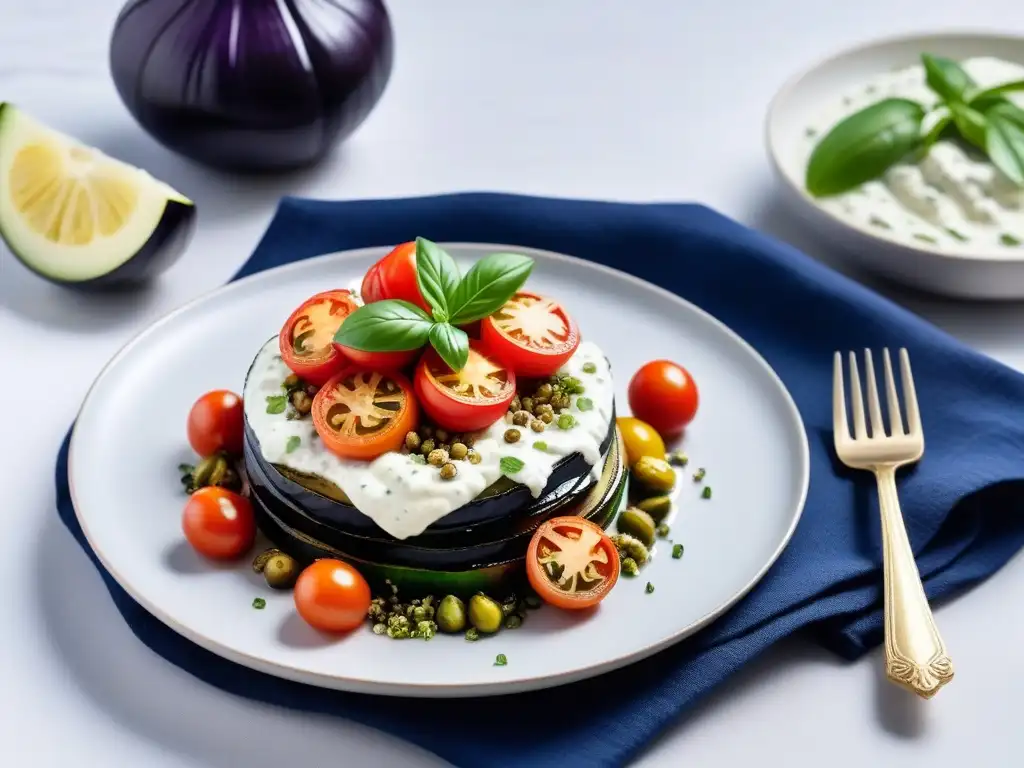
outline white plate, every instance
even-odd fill
[[[805,171],[804,130],[821,112],[823,106],[834,102],[842,93],[879,74],[895,68],[918,64],[923,51],[959,60],[974,56],[992,56],[1024,64],[1024,37],[979,32],[918,34],[881,40],[847,50],[813,66],[789,80],[771,101],[766,123],[767,150],[776,173],[781,178],[786,195],[803,219],[820,233],[825,241],[840,248],[868,269],[902,283],[932,292],[963,298],[998,299],[1024,299],[1024,250],[981,250],[975,247],[950,245],[939,250],[898,242],[885,236],[883,229],[859,227],[822,208],[806,191],[803,183]]]
[[[803,425],[789,394],[770,368],[749,346],[716,320],[672,294],[618,272],[567,257],[510,246],[452,245],[450,251],[462,265],[491,252],[515,250],[537,259],[528,287],[564,300],[585,335],[603,347],[617,376],[617,399],[624,412],[627,379],[643,363],[654,358],[673,358],[689,368],[701,388],[701,407],[684,443],[695,465],[706,467],[714,499],[701,500],[698,485],[684,479],[683,508],[673,525],[672,538],[686,545],[685,557],[674,561],[664,544],[639,579],[623,579],[595,613],[585,618],[546,608],[531,614],[523,628],[472,644],[459,637],[398,641],[373,635],[367,627],[340,639],[326,639],[306,626],[296,615],[290,593],[269,591],[247,561],[231,566],[211,566],[195,555],[182,538],[179,519],[185,502],[175,466],[189,456],[184,423],[192,402],[214,387],[240,390],[251,359],[297,304],[317,291],[353,284],[386,249],[374,248],[317,258],[245,278],[175,311],[136,337],[106,367],[88,394],[72,436],[69,475],[75,509],[86,536],[102,562],[129,594],[170,627],[207,649],[253,669],[316,685],[361,692],[421,696],[483,695],[535,689],[585,678],[633,662],[685,637],[718,616],[756,584],[787,543],[800,516],[808,483],[808,448]],[[492,665],[499,651],[509,658],[505,668]],[[264,611],[251,608],[255,596],[267,598]],[[645,595],[648,580],[657,590]]]

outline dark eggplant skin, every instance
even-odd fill
[[[244,457],[246,469],[250,476],[260,477],[284,499],[318,522],[343,532],[382,539],[391,538],[377,524],[353,506],[319,494],[285,476],[273,465],[263,459],[257,439],[246,418],[244,429]],[[427,534],[464,530],[484,523],[502,520],[512,515],[522,515],[554,491],[567,483],[584,479],[592,469],[580,453],[575,453],[561,459],[554,467],[548,482],[539,497],[535,500],[527,486],[518,485],[493,495],[478,497],[440,519],[427,528]],[[607,453],[616,434],[614,409],[607,434],[601,445],[602,456]]]

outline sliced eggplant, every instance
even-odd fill
[[[100,288],[146,282],[170,266],[183,253],[195,228],[195,208],[191,200],[139,168],[128,165],[49,127],[10,104],[0,103],[0,236],[17,259],[36,274],[58,284],[87,288]]]

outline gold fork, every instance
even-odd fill
[[[925,698],[930,698],[954,676],[953,667],[932,616],[902,518],[895,481],[896,468],[919,460],[924,450],[924,437],[908,353],[900,349],[901,380],[906,411],[906,430],[904,427],[888,349],[882,352],[890,429],[887,435],[883,422],[871,350],[864,349],[870,434],[866,420],[856,354],[849,352],[849,367],[853,436],[847,421],[842,358],[838,351],[834,358],[833,410],[835,450],[841,461],[849,467],[873,472],[876,476],[881,517],[884,585],[884,626],[886,675],[892,681]]]

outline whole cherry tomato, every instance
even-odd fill
[[[243,446],[243,431],[244,417],[243,400],[236,394],[226,390],[215,390],[205,394],[194,403],[189,413],[187,421],[187,433],[189,442],[194,451],[204,458],[221,451],[226,451],[232,454],[241,454]]]
[[[364,276],[360,291],[363,301],[367,303],[389,299],[403,300],[416,305],[425,311],[430,312],[431,308],[419,291],[416,267],[416,244],[412,241],[400,244],[371,267]]]
[[[371,602],[371,591],[366,581],[356,569],[347,563],[334,559],[321,559],[315,561],[300,574],[294,588],[294,601],[299,615],[310,625],[316,629],[327,632],[345,632],[356,628],[365,621]]]
[[[190,496],[183,513],[182,526],[185,537],[197,552],[212,559],[227,560],[238,558],[247,552],[254,542],[256,531],[254,516],[250,501],[241,495],[219,487],[210,486],[199,489]]]
[[[688,371],[676,363],[666,360],[655,360],[644,365],[636,372],[630,381],[628,389],[628,401],[634,416],[651,425],[663,436],[676,435],[693,420],[699,406],[699,395],[697,385]]]

